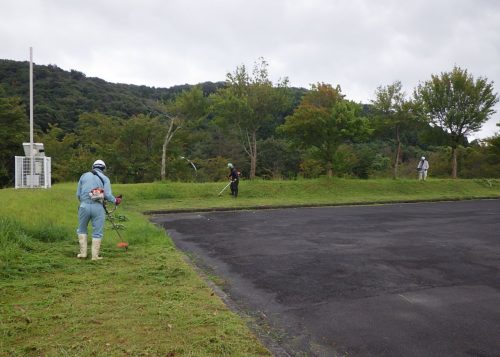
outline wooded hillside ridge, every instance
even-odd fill
[[[74,130],[79,115],[86,112],[97,112],[107,115],[124,118],[128,118],[140,114],[147,114],[156,111],[156,103],[169,101],[182,92],[194,86],[189,84],[176,85],[168,88],[151,87],[143,85],[112,83],[96,77],[88,77],[82,72],[75,70],[66,71],[53,64],[45,65],[34,64],[33,76],[34,80],[34,112],[36,117],[35,126],[46,133],[50,124],[55,125],[66,131]],[[29,62],[0,59],[0,84],[4,89],[7,96],[18,96],[29,112]],[[199,84],[206,96],[225,86],[225,81],[218,82],[205,82]]]
[[[492,116],[498,97],[491,82],[482,77],[475,77],[466,70],[456,66],[451,71],[430,75],[431,79],[420,83],[412,93],[404,93],[401,81],[377,87],[369,104],[351,101],[339,84],[315,83],[308,89],[290,87],[286,76],[272,83],[268,71],[268,63],[260,57],[251,70],[242,65],[226,75],[225,81],[182,85],[165,88],[110,83],[98,78],[89,78],[77,70],[65,71],[54,65],[43,66],[35,65],[34,113],[36,126],[35,141],[44,143],[47,155],[52,157],[52,178],[54,182],[75,181],[98,157],[108,163],[108,173],[114,182],[134,183],[170,180],[204,182],[226,180],[228,162],[235,164],[244,178],[286,179],[315,178],[323,175],[350,178],[415,178],[417,164],[424,155],[430,164],[429,177],[500,178],[500,138],[498,134],[485,140],[469,142],[470,134],[477,131]],[[28,140],[28,123],[29,63],[0,59],[0,187],[12,185],[15,155],[23,155],[21,143]]]

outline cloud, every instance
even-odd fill
[[[476,77],[481,76],[493,81],[497,89],[500,83],[500,3],[493,0],[451,0],[403,2],[392,0],[371,1],[367,0],[255,0],[251,2],[240,0],[142,0],[89,0],[80,2],[61,0],[2,0],[0,7],[0,58],[27,60],[30,46],[34,47],[36,64],[56,64],[63,69],[75,69],[108,81],[162,87],[180,84],[224,80],[226,74],[242,64],[250,66],[261,56],[269,62],[271,77],[275,80],[287,76],[291,85],[308,87],[317,82],[340,84],[349,99],[366,102],[372,99],[376,87],[400,80],[408,94],[420,82],[430,79],[431,75],[451,70],[455,64],[466,69]],[[478,136],[483,137],[493,133],[500,118],[498,112]]]

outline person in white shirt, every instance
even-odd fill
[[[419,174],[419,180],[423,180],[425,181],[427,177],[427,173],[429,168],[429,164],[425,157],[422,156],[421,159],[418,164],[417,169],[417,170]]]

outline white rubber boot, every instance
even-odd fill
[[[78,234],[79,245],[80,247],[80,253],[76,256],[79,258],[85,259],[87,256],[87,234]]]
[[[101,239],[92,239],[92,249],[91,247],[92,253],[92,260],[98,260],[103,259],[103,258],[99,256],[99,254],[101,243]]]

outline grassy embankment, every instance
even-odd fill
[[[319,205],[364,204],[394,202],[407,202],[500,197],[500,180],[431,180],[424,182],[413,180],[368,180],[326,179],[314,180],[282,181],[241,181],[240,186],[240,196],[235,200],[229,200],[229,188],[219,198],[218,194],[226,184],[224,183],[185,184],[181,183],[150,184],[140,184],[126,187],[130,197],[128,202],[135,210],[143,212],[148,211],[162,210],[166,211],[221,208],[231,209],[235,208],[256,208]]]
[[[129,218],[122,236],[131,244],[128,253],[115,247],[118,239],[115,233],[108,229],[103,245],[104,261],[76,260],[77,244],[75,231],[76,219],[75,184],[59,184],[48,190],[0,190],[0,356],[265,356],[270,354],[253,336],[242,319],[230,311],[185,261],[162,230],[149,223],[141,213],[147,210],[169,210],[310,205],[500,197],[500,180],[431,180],[427,182],[382,180],[321,180],[271,182],[267,181],[240,182],[240,198],[234,200],[226,193],[217,197],[225,183],[190,184],[166,183],[131,185],[114,185],[114,193],[123,193],[125,198],[118,212]]]

